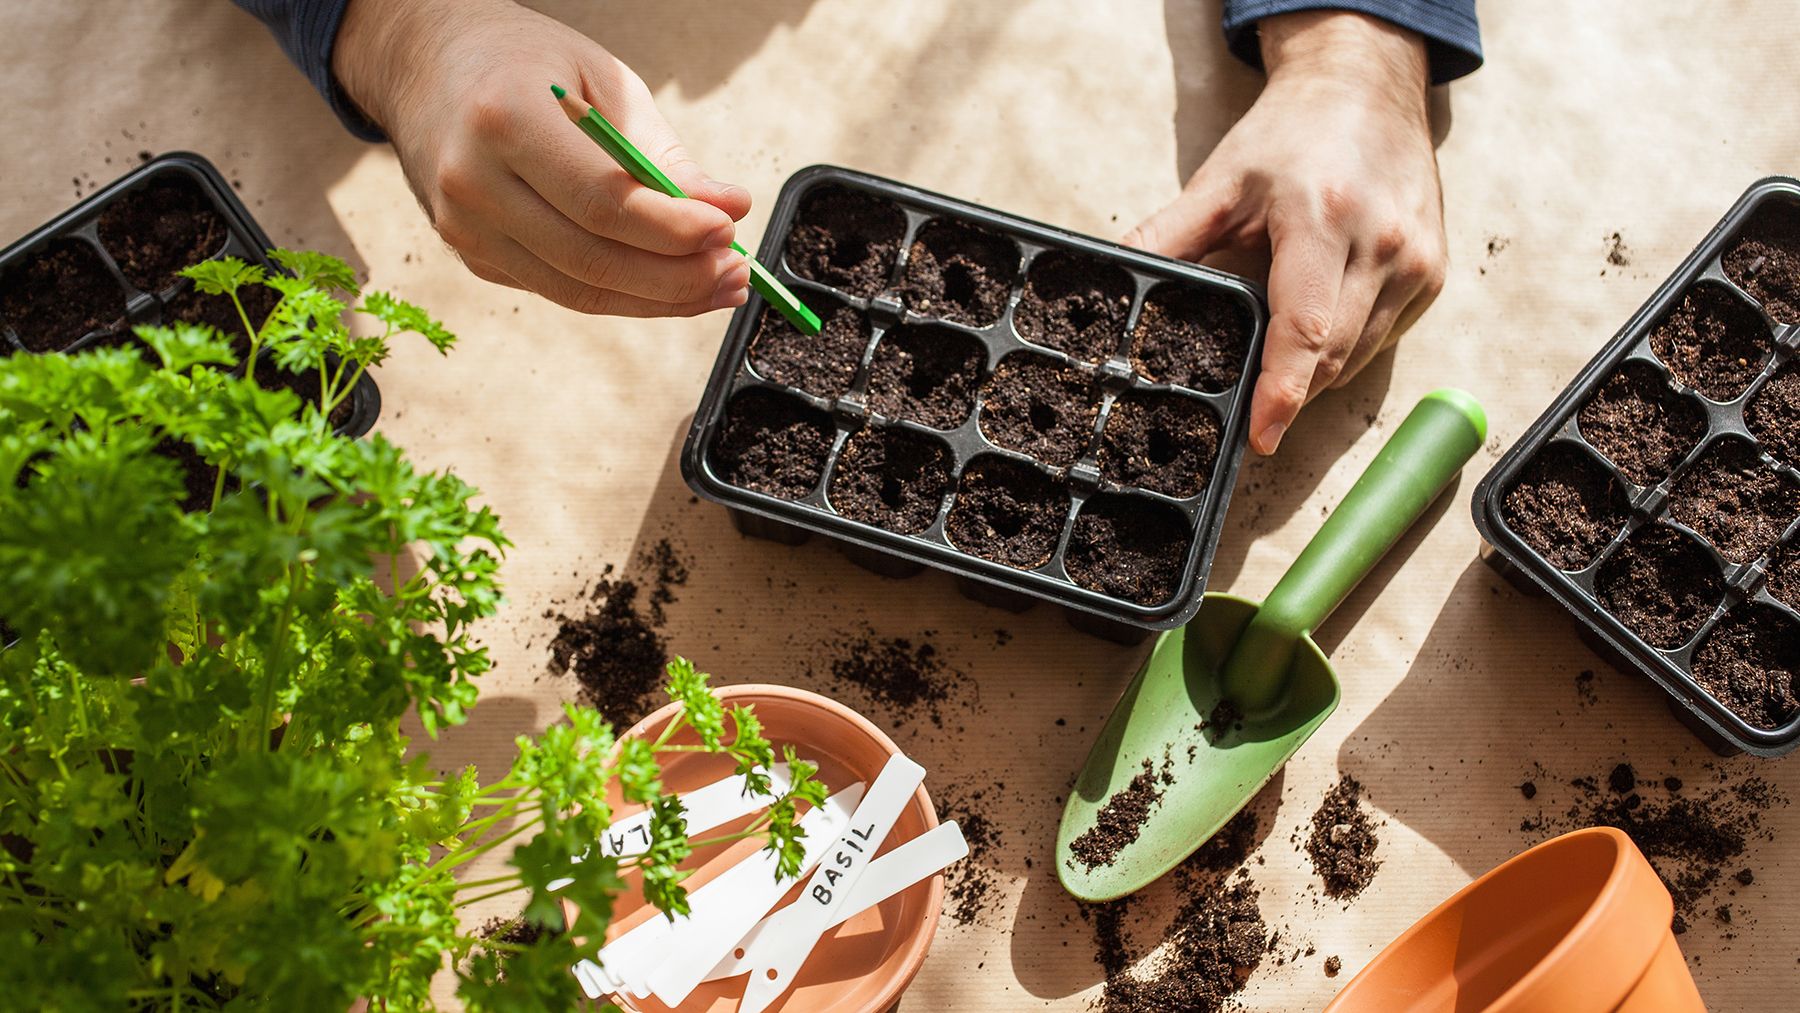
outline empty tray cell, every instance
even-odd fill
[[[1151,291],[1138,318],[1132,344],[1132,361],[1136,370],[1151,381],[1174,384],[1210,393],[1222,391],[1236,383],[1242,374],[1255,323],[1247,306],[1230,293],[1174,284],[1163,284]]]
[[[1086,502],[1075,522],[1065,563],[1069,576],[1081,586],[1147,607],[1170,601],[1180,587],[1192,534],[1190,522],[1180,510],[1166,504],[1134,496],[1102,495]]]
[[[182,485],[181,509],[188,514],[210,510],[220,469],[205,460],[191,443],[172,438],[165,438],[152,448],[152,452],[176,463],[179,468]],[[228,480],[224,489],[229,491],[237,487],[236,481]]]
[[[1767,465],[1747,442],[1730,438],[1715,445],[1681,477],[1671,493],[1670,512],[1675,519],[1704,535],[1726,558],[1739,563],[1751,562],[1771,549],[1800,510],[1800,487]]]
[[[829,417],[793,398],[763,389],[751,389],[740,394],[729,404],[711,449],[711,464],[723,482],[782,499],[803,499],[818,485],[835,435]]]
[[[1031,456],[1050,466],[1060,468],[1073,464],[1089,441],[1100,409],[1101,391],[1092,374],[1045,357],[1026,353],[1015,353],[1002,361],[984,388],[978,423],[982,432],[993,444]]]
[[[814,305],[823,317],[822,331],[816,336],[804,335],[772,307],[764,307],[749,355],[750,365],[764,378],[828,400],[840,397],[849,390],[871,333],[868,317],[851,307]]]
[[[1769,565],[1766,588],[1771,595],[1789,607],[1800,610],[1800,549],[1791,543],[1780,548]]]
[[[1800,323],[1800,205],[1788,199],[1771,199],[1762,204],[1722,256],[1724,271],[1730,279],[1762,303],[1771,316],[1785,323]]]
[[[929,324],[899,327],[885,335],[877,345],[869,369],[867,407],[890,418],[910,420],[932,428],[948,430],[963,424],[972,410],[986,352],[979,340],[965,333]]]
[[[828,490],[831,506],[845,517],[901,534],[913,534],[931,525],[952,485],[951,456],[946,446],[939,440],[900,428],[868,427],[850,437],[836,463]]]
[[[242,316],[230,296],[205,294],[190,286],[168,300],[164,310],[164,323],[185,322],[210,326],[231,340],[241,358],[249,353],[249,342],[243,319],[247,316],[251,326],[260,329],[280,299],[280,294],[274,289],[258,284],[240,286],[236,294],[243,308]]]
[[[1800,466],[1800,367],[1791,361],[1770,377],[1748,404],[1745,411],[1746,426],[1770,453],[1792,466]]]
[[[1634,532],[1600,567],[1597,584],[1601,601],[1610,612],[1647,643],[1667,651],[1682,646],[1696,635],[1723,596],[1724,582],[1714,558],[1693,538],[1675,529],[1661,525],[1648,525]]]
[[[982,328],[998,320],[1006,305],[1018,269],[1020,252],[1012,240],[969,225],[940,219],[925,224],[910,247],[900,293],[910,312]]]
[[[1800,624],[1787,614],[1769,606],[1745,602],[1726,614],[1695,651],[1692,672],[1697,684],[1751,725],[1768,730],[1781,726],[1800,709],[1795,683],[1800,676]]]
[[[1022,569],[1033,569],[1049,561],[1060,535],[1071,503],[1068,495],[1052,477],[1025,463],[990,455],[975,459],[965,470],[947,523],[947,535],[960,551]]]
[[[1612,461],[1628,478],[1641,485],[1653,485],[1665,478],[1705,435],[1707,428],[1705,412],[1698,402],[1683,396],[1665,382],[1660,372],[1644,362],[1622,364],[1603,384],[1578,415],[1582,436]]]
[[[1701,284],[1690,289],[1675,307],[1658,322],[1649,335],[1652,349],[1680,380],[1715,401],[1728,402],[1741,395],[1760,371],[1769,354],[1771,342],[1768,328],[1756,310],[1720,285]]]
[[[229,230],[210,198],[196,181],[183,174],[173,173],[156,178],[110,203],[99,217],[98,230],[100,241],[131,283],[144,291],[159,291],[177,282],[181,269],[208,259],[223,249]]]
[[[1129,392],[1117,399],[1102,431],[1098,463],[1103,476],[1111,482],[1147,489],[1179,499],[1197,495],[1204,489],[1217,458],[1221,435],[1220,423],[1210,407],[1187,395],[1156,392]]]
[[[1123,269],[1086,255],[1057,251],[1039,256],[1029,268],[1021,300],[1015,312],[1015,327],[1023,339],[1095,364],[1108,359],[1120,345],[1134,292],[1133,280]]]
[[[871,298],[885,289],[897,261],[906,228],[905,214],[892,203],[859,191],[835,186],[821,186],[810,192],[803,201],[785,247],[787,264],[796,275],[840,290],[860,298]]]
[[[1585,568],[1623,526],[1628,516],[1628,505],[1620,482],[1596,458],[1572,445],[1559,443],[1544,448],[1524,468],[1502,504],[1503,520],[1523,541],[1558,568],[1571,571]]]
[[[9,270],[0,284],[0,310],[28,351],[53,352],[64,350],[87,333],[121,321],[125,313],[125,295],[97,252],[85,242],[71,239],[53,242]]]

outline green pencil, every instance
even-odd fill
[[[686,194],[612,125],[598,110],[584,105],[559,85],[552,84],[551,89],[567,115],[616,162],[643,185],[675,198],[687,198]],[[817,315],[739,244],[733,241],[732,248],[747,258],[751,271],[750,286],[805,335],[817,335],[821,329],[821,323]]]

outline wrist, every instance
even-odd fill
[[[458,23],[489,3],[434,0],[350,0],[342,17],[332,51],[332,73],[343,93],[366,117],[391,136],[405,94],[428,76],[427,71],[442,51],[450,23]]]
[[[1257,24],[1261,51],[1270,83],[1304,80],[1330,83],[1382,94],[1423,110],[1429,81],[1429,59],[1421,36],[1377,17],[1345,11],[1304,11],[1265,18]]]

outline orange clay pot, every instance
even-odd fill
[[[1327,1013],[1701,1013],[1705,1010],[1671,930],[1673,902],[1657,874],[1627,835],[1617,829],[1600,827],[1576,831],[1536,846],[1493,869],[1443,903],[1391,943],[1327,1006]]]
[[[942,874],[925,879],[824,934],[797,976],[795,986],[769,1009],[774,1013],[881,1013],[893,1006],[918,972],[933,937],[943,901]],[[890,756],[900,751],[891,739],[868,720],[831,699],[799,689],[772,685],[739,685],[715,690],[725,707],[752,706],[779,758],[785,745],[793,745],[799,758],[819,764],[819,779],[832,793],[857,781],[872,783]],[[733,773],[729,758],[695,753],[666,753],[661,756],[664,789],[676,793],[691,791]],[[684,882],[690,890],[698,888],[762,846],[757,839],[697,850],[685,866],[696,871]],[[681,1013],[724,1013],[737,1010],[747,978],[704,983],[678,1008]],[[923,785],[898,820],[878,855],[937,826],[939,820]],[[619,898],[607,938],[614,938],[661,913],[645,902],[630,874],[627,889]],[[653,740],[677,712],[672,703],[650,714],[624,734]],[[614,996],[624,1008],[660,1013],[670,1010],[653,997],[627,1003]],[[743,828],[753,816],[706,833],[710,838]],[[619,818],[642,808],[620,805],[615,788],[609,798]],[[675,737],[674,744],[695,743],[691,730]],[[783,901],[784,905],[801,891],[802,878]]]

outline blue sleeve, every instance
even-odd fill
[[[1262,57],[1255,27],[1262,18],[1305,10],[1338,9],[1371,15],[1418,33],[1426,40],[1433,84],[1442,84],[1475,71],[1483,61],[1475,0],[1225,0],[1223,24],[1228,44],[1235,56],[1260,69]]]
[[[379,128],[360,112],[338,84],[331,71],[333,50],[337,33],[349,0],[233,0],[237,5],[265,23],[288,56],[322,95],[348,130],[361,139],[372,141],[386,140]]]

